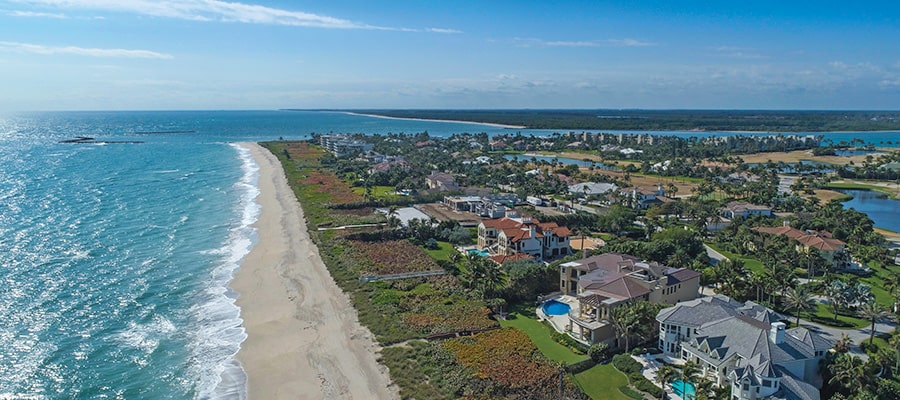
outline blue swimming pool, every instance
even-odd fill
[[[681,397],[686,400],[692,400],[694,397],[696,392],[693,384],[692,383],[680,380],[676,380],[670,384],[675,394]]]
[[[470,255],[474,254],[478,255],[482,257],[488,257],[489,255],[490,254],[486,251],[484,250],[470,249],[466,252]]]
[[[542,308],[545,314],[550,315],[567,315],[570,309],[570,305],[554,300],[550,300],[543,303]]]

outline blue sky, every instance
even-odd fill
[[[72,0],[0,0],[0,110],[121,110],[321,108],[641,108],[784,109],[900,109],[900,2],[764,1],[733,2],[583,1],[437,0],[366,1]]]

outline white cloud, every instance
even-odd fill
[[[462,31],[454,29],[440,28],[429,28],[425,30],[428,32],[438,33],[451,34],[458,34],[463,33]]]
[[[99,11],[132,13],[157,17],[173,18],[197,21],[212,21],[322,28],[341,29],[360,29],[447,33],[462,33],[458,30],[443,28],[431,28],[423,30],[398,27],[382,27],[329,16],[252,4],[214,0],[163,0],[159,1],[149,0],[13,0],[22,3],[71,9],[79,9]]]
[[[130,58],[165,59],[173,59],[172,55],[146,50],[116,49],[87,48],[71,46],[57,47],[34,44],[0,41],[0,51],[20,52],[47,55],[75,55],[97,57]]]
[[[612,45],[618,46],[629,47],[637,47],[656,46],[657,44],[655,43],[643,41],[638,40],[629,38],[623,39],[608,39],[606,42]]]
[[[43,18],[60,19],[66,19],[68,18],[65,14],[53,13],[36,12],[26,11],[13,10],[11,11],[6,11],[6,16],[21,17]]]
[[[738,59],[753,60],[769,59],[770,57],[757,51],[756,49],[744,47],[732,46],[719,46],[710,48],[714,52],[714,56]]]
[[[569,41],[559,40],[551,41],[533,38],[514,38],[513,40],[518,46],[525,47],[537,46],[542,47],[641,47],[654,46],[658,45],[655,43],[628,38],[624,39],[612,39],[583,41]]]

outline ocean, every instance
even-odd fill
[[[256,197],[257,168],[248,153],[232,142],[308,138],[310,133],[377,133],[426,131],[439,137],[461,132],[545,134],[550,131],[513,130],[474,124],[384,119],[335,113],[272,111],[185,111],[181,112],[82,112],[26,113],[0,116],[0,398],[218,399],[244,397],[244,379],[234,357],[246,335],[228,283],[255,239],[253,224],[259,212]],[[145,143],[67,144],[58,142],[82,135],[104,141],[141,141]],[[875,142],[898,138],[895,133],[861,133]]]

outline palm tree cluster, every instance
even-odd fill
[[[888,338],[886,346],[880,346],[875,350],[869,351],[868,361],[849,353],[851,341],[846,335],[836,344],[833,351],[828,353],[822,363],[822,369],[825,385],[822,390],[822,398],[860,400],[892,400],[900,398],[900,335],[895,332]]]

